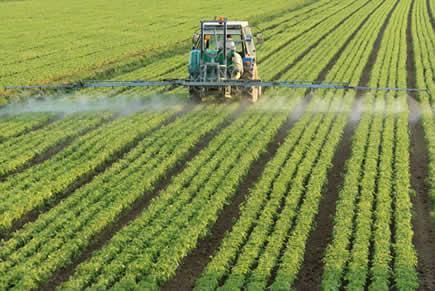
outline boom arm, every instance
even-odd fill
[[[219,87],[234,86],[247,88],[252,87],[272,88],[273,87],[277,88],[306,89],[334,89],[345,90],[368,91],[394,91],[417,92],[429,92],[428,89],[410,88],[381,88],[362,86],[352,86],[347,83],[330,83],[320,82],[298,81],[272,81],[266,82],[258,80],[226,80],[215,82],[202,82],[179,79],[177,80],[147,81],[142,80],[128,81],[92,81],[69,84],[38,85],[18,86],[5,86],[4,89],[15,90],[44,89],[47,90],[62,90],[88,88],[108,88],[125,87],[129,88],[138,87],[160,87],[164,86],[179,87]]]

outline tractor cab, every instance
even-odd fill
[[[258,80],[258,72],[256,62],[256,51],[253,35],[247,21],[229,21],[221,17],[216,20],[210,21],[201,21],[199,34],[195,34],[193,38],[193,46],[190,53],[189,64],[189,80],[197,82],[217,82],[225,80]],[[200,86],[189,87],[191,98],[198,101],[208,94],[216,95],[231,98],[235,95],[247,95],[253,102],[257,101],[258,97],[261,93],[261,88],[238,88],[235,86],[215,87],[205,86]]]

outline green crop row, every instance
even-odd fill
[[[395,240],[393,245],[394,263],[394,277],[395,285],[398,290],[416,290],[419,285],[419,279],[416,271],[417,261],[417,256],[413,241],[412,208],[412,203],[410,197],[409,149],[410,145],[408,129],[408,111],[404,110],[400,112],[396,122],[396,142],[394,156],[395,177],[393,186],[395,197],[393,202],[394,214],[393,220],[395,225]],[[407,108],[406,95],[399,96],[399,103],[401,108]]]
[[[356,206],[357,210],[354,223],[352,247],[350,254],[345,278],[348,282],[348,287],[353,290],[364,287],[368,271],[369,251],[370,247],[373,212],[374,198],[378,195],[376,186],[378,171],[377,167],[380,159],[379,150],[382,140],[382,134],[384,126],[383,118],[384,104],[383,100],[377,100],[375,107],[379,112],[375,114],[373,124],[370,130],[374,133],[370,136],[367,152],[365,159],[364,172],[360,184],[360,191]]]
[[[0,266],[0,285],[2,289],[13,287],[19,289],[36,288],[60,268],[71,262],[73,258],[80,254],[96,235],[115,222],[118,216],[124,211],[130,209],[134,202],[144,195],[150,195],[167,172],[182,162],[190,151],[198,142],[200,138],[217,127],[234,111],[234,106],[213,106],[205,107],[201,106],[143,139],[137,147],[90,183],[76,191],[58,205],[42,215],[34,222],[27,225],[2,244],[0,254],[1,261]]]
[[[386,98],[386,105],[384,121],[384,128],[382,134],[382,139],[378,169],[377,190],[374,200],[374,218],[372,240],[373,238],[373,252],[371,272],[371,279],[370,290],[388,290],[389,286],[389,280],[391,273],[390,267],[392,258],[391,249],[391,241],[392,231],[390,227],[392,220],[392,193],[394,145],[395,136],[394,97],[389,93]],[[365,282],[359,282],[360,287]]]
[[[4,176],[12,172],[21,167],[48,150],[70,139],[78,136],[92,129],[97,127],[106,120],[111,117],[111,114],[97,113],[78,113],[67,117],[64,119],[49,125],[41,129],[28,134],[12,138],[0,144],[0,176]]]
[[[0,219],[0,226],[1,232],[8,232],[14,222],[30,211],[43,207],[82,178],[94,172],[104,164],[117,158],[120,153],[137,139],[142,137],[160,124],[174,112],[137,114],[131,117],[126,117],[108,124],[79,138],[64,150],[58,153],[48,160],[15,175],[9,177],[0,183],[0,208],[2,212]]]
[[[0,142],[3,142],[9,138],[13,137],[18,136],[29,131],[33,129],[41,126],[49,122],[55,115],[48,113],[25,113],[21,114],[9,116],[5,116],[0,118],[0,125],[1,129],[0,134]]]

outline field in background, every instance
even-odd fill
[[[67,3],[63,1],[0,1],[0,37],[0,84],[69,81],[87,78],[118,80],[185,78],[190,39],[202,17],[213,18],[216,14],[246,18],[264,31],[265,43],[258,49],[260,77],[265,80],[315,80],[376,87],[417,87],[430,89],[419,94],[350,92],[335,90],[269,90],[255,106],[238,101],[222,104],[190,104],[185,88],[75,90],[40,101],[29,95],[24,102],[0,108],[0,289],[82,289],[245,290],[282,289],[313,290],[368,289],[429,290],[435,288],[435,168],[434,103],[435,73],[434,3],[424,0],[225,1],[208,5],[194,1],[129,1],[120,3],[94,0]],[[13,100],[12,92],[3,92],[4,103]]]
[[[8,84],[25,84],[58,80],[68,81],[91,76],[97,71],[102,71],[144,58],[156,59],[162,54],[177,50],[189,48],[192,34],[198,30],[198,24],[201,19],[213,19],[217,15],[225,15],[232,18],[240,17],[260,24],[261,20],[275,17],[312,1],[308,0],[237,1],[227,0],[209,3],[205,6],[198,1],[177,1],[173,0],[162,2],[153,0],[144,2],[135,0],[119,1],[62,1],[42,0],[44,1],[0,1],[0,36],[3,40],[0,50],[0,86]]]

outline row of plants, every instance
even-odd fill
[[[395,195],[393,202],[393,220],[395,227],[393,250],[393,263],[394,281],[395,287],[399,290],[416,290],[419,286],[419,278],[416,270],[417,264],[417,256],[415,247],[413,243],[413,238],[414,234],[413,230],[412,217],[413,213],[412,208],[410,182],[410,174],[409,170],[410,166],[409,155],[410,142],[409,138],[408,125],[409,114],[407,108],[407,95],[399,95],[398,100],[399,108],[405,108],[405,110],[401,110],[396,120],[396,142],[394,156],[394,160],[395,176],[393,188]]]
[[[0,124],[1,128],[0,135],[0,143],[12,137],[15,137],[30,131],[46,124],[51,120],[54,119],[55,115],[50,113],[24,113],[22,114],[7,115],[0,118]]]
[[[97,127],[112,116],[112,114],[106,113],[77,113],[69,116],[59,121],[53,123],[39,130],[34,131],[30,133],[13,138],[11,138],[0,144],[0,176],[5,176],[16,170],[51,149],[65,142],[81,135],[88,131]]]
[[[7,233],[16,221],[31,211],[41,209],[50,203],[80,180],[95,173],[106,164],[116,160],[127,149],[133,145],[174,113],[174,109],[164,112],[147,112],[121,118],[105,125],[78,138],[66,148],[44,162],[29,168],[17,174],[8,177],[0,183],[0,190],[1,196],[0,207],[2,214],[0,218],[0,233]]]
[[[429,159],[429,168],[428,181],[430,188],[430,196],[432,200],[432,216],[434,224],[435,222],[435,126],[433,120],[433,110],[435,86],[434,78],[435,74],[435,50],[434,52],[435,43],[431,21],[428,11],[430,10],[428,1],[415,1],[413,6],[412,25],[412,31],[414,55],[414,60],[416,71],[416,83],[418,88],[428,88],[430,92],[426,93],[421,93],[417,96],[420,102],[421,114],[421,121],[424,129]]]
[[[23,289],[36,288],[47,280],[58,270],[68,264],[84,250],[92,241],[94,237],[114,223],[121,214],[129,210],[136,201],[146,196],[150,196],[170,170],[184,161],[189,153],[205,134],[214,130],[227,119],[237,106],[201,106],[165,126],[146,137],[131,151],[107,170],[98,176],[90,183],[74,192],[58,205],[42,215],[34,222],[28,224],[22,229],[13,234],[12,239],[2,242],[0,250],[0,284],[1,288],[12,288]]]
[[[394,168],[395,174],[394,178],[393,191],[395,194],[393,201],[393,218],[394,228],[392,249],[393,257],[393,274],[394,286],[399,290],[416,290],[419,285],[419,278],[416,270],[417,262],[417,257],[415,247],[413,243],[412,206],[411,198],[410,173],[410,158],[409,154],[410,146],[410,140],[408,128],[409,112],[406,94],[400,93],[396,95],[396,102],[394,110],[396,114],[396,131],[394,161]],[[386,37],[390,43],[393,38],[395,46],[390,51],[392,63],[391,67],[394,78],[381,78],[381,80],[387,79],[389,83],[384,83],[390,87],[407,87],[407,46],[410,45],[407,40],[408,26],[409,26],[407,17],[411,11],[412,3],[404,3],[400,2],[398,6],[397,24],[393,27],[387,27],[386,33]]]
[[[394,164],[395,176],[393,188],[395,195],[393,201],[393,221],[395,226],[394,231],[393,256],[394,286],[399,290],[416,290],[419,286],[419,276],[417,272],[417,255],[413,240],[414,235],[412,219],[413,213],[413,205],[411,199],[412,192],[410,182],[410,158],[409,111],[407,102],[408,94],[399,93],[395,96],[397,101],[395,111],[397,112],[396,127],[396,140],[394,156]],[[401,22],[398,23],[397,28],[391,31],[390,35],[394,34],[396,39],[395,43],[399,46],[400,50],[394,49],[393,59],[397,62],[395,66],[396,81],[390,80],[390,84],[399,87],[406,87],[408,82],[405,68],[407,68],[407,47],[413,45],[409,43],[407,38],[408,28],[412,23],[408,23],[407,17],[412,10],[412,3],[407,3],[403,8],[400,16]]]
[[[380,110],[375,115],[371,130],[374,134],[370,136],[364,167],[364,174],[362,175],[359,187],[360,189],[356,204],[356,213],[354,219],[352,243],[345,276],[347,282],[347,287],[357,289],[365,286],[369,269],[370,246],[372,239],[372,234],[373,220],[376,210],[376,216],[380,210],[374,209],[375,201],[379,194],[379,187],[377,187],[377,182],[381,182],[379,179],[378,166],[381,162],[380,151],[382,144],[385,127],[383,115],[384,115],[385,105],[381,97],[380,99],[376,101],[376,110]],[[388,188],[388,185],[382,185],[384,186]]]
[[[213,139],[209,146],[199,153],[189,164],[187,168],[173,179],[170,185],[157,197],[153,200],[145,211],[127,227],[118,232],[104,248],[99,251],[88,261],[78,267],[74,277],[62,287],[73,288],[125,288],[133,286],[145,288],[155,288],[174,274],[181,261],[197,244],[199,239],[204,237],[215,222],[224,205],[229,202],[252,164],[265,149],[299,99],[285,99],[279,109],[273,104],[279,100],[265,100],[253,106],[220,134]]]

